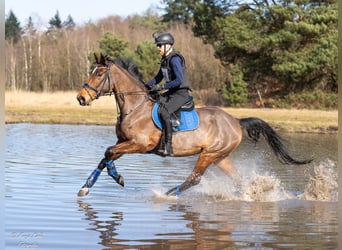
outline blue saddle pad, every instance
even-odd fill
[[[180,124],[176,127],[173,128],[174,132],[187,131],[197,129],[199,125],[199,118],[197,113],[194,109],[190,111],[181,111],[180,114]],[[158,128],[162,129],[163,127],[158,114],[158,109],[160,105],[159,103],[156,103],[153,108],[152,111],[152,119]]]

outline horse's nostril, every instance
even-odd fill
[[[78,96],[77,99],[79,103],[81,106],[85,106],[86,102],[85,104],[85,98],[82,96]]]

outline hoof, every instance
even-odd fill
[[[123,187],[124,187],[124,179],[119,173],[118,179],[116,179],[116,182]]]
[[[180,193],[180,186],[177,186],[171,189],[165,193],[167,196],[176,196],[180,195],[181,191]]]
[[[86,196],[89,192],[89,188],[85,187],[84,187],[80,189],[78,193],[78,196]]]

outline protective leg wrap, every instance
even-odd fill
[[[107,169],[108,175],[112,177],[116,180],[119,178],[119,175],[117,171],[113,160],[111,160],[106,163],[107,165]]]
[[[91,188],[97,180],[99,175],[101,174],[101,170],[97,168],[90,174],[90,175],[87,180],[84,186],[83,187]]]
[[[119,185],[124,186],[124,181],[123,177],[119,174],[118,173],[117,171],[113,160],[111,160],[106,163],[108,175],[112,177]]]

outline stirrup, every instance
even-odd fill
[[[166,156],[174,156],[173,153],[172,148],[169,153],[165,147],[164,149],[160,148],[159,150],[158,148],[158,154],[165,157]]]
[[[164,143],[163,148],[162,146],[158,149],[158,153],[163,156],[173,156],[173,152],[172,145],[169,141],[169,143]],[[169,144],[169,146],[166,145]]]

